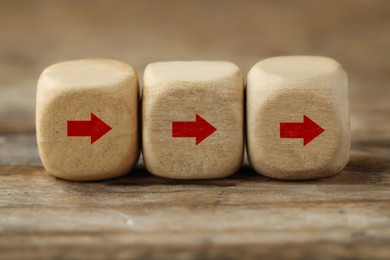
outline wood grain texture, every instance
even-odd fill
[[[364,1],[244,1],[172,1],[20,1],[4,0],[0,5],[0,258],[96,258],[220,259],[296,258],[390,258],[390,107],[390,61],[387,54],[390,43],[390,2],[382,0]],[[221,180],[177,181],[154,177],[144,170],[141,161],[132,175],[102,182],[76,183],[53,178],[43,171],[37,152],[34,121],[35,91],[37,79],[44,68],[58,61],[92,57],[104,57],[122,60],[134,66],[141,78],[144,67],[149,63],[161,60],[229,60],[237,64],[245,75],[256,62],[266,57],[292,54],[329,56],[339,61],[348,73],[351,87],[351,118],[352,138],[351,157],[347,166],[338,176],[314,181],[292,182],[276,181],[256,174],[246,165],[235,175]]]

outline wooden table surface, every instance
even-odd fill
[[[269,258],[390,258],[390,1],[369,0],[338,1],[205,1],[10,1],[0,1],[0,258],[108,258],[257,259],[261,256]],[[350,77],[352,138],[351,160],[339,176],[331,178],[302,182],[272,180],[254,173],[246,163],[238,173],[229,178],[219,180],[179,181],[154,177],[145,171],[141,163],[125,177],[105,181],[82,183],[65,181],[49,176],[42,167],[36,147],[34,119],[35,89],[39,74],[47,65],[64,60],[92,57],[120,59],[134,66],[141,77],[145,66],[150,62],[165,60],[229,60],[240,66],[245,75],[254,63],[266,57],[293,54],[321,55],[333,57],[342,63]]]

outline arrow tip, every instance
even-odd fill
[[[196,124],[198,129],[196,137],[196,145],[197,145],[213,133],[217,130],[216,128],[200,116],[197,113],[196,116]]]
[[[324,132],[325,130],[316,123],[309,118],[308,116],[304,115],[304,146],[305,146],[318,136]]]
[[[92,144],[98,140],[112,129],[112,128],[94,114],[92,112],[91,115],[91,123],[92,127],[91,136],[91,144]]]

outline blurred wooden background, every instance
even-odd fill
[[[297,258],[390,258],[390,58],[390,2],[385,0],[271,1],[210,1],[202,0],[180,1],[26,1],[0,0],[0,259],[17,258],[182,258],[186,259],[282,257]],[[259,60],[271,56],[296,54],[329,56],[341,62],[349,75],[351,90],[352,155],[350,163],[340,175],[333,178],[303,182],[281,182],[257,175],[246,165],[235,175],[227,179],[203,181],[176,181],[157,178],[144,171],[141,163],[132,174],[118,179],[93,183],[73,183],[49,177],[42,168],[36,148],[34,119],[36,82],[42,70],[52,63],[71,59],[100,57],[119,59],[134,66],[142,79],[143,68],[150,62],[166,60],[229,60],[241,67],[244,74]]]

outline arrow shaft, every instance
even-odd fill
[[[196,137],[197,135],[197,131],[196,122],[172,122],[172,137]]]
[[[305,134],[305,130],[304,125],[303,123],[280,123],[280,138],[304,138]]]
[[[92,125],[91,121],[67,121],[67,135],[70,136],[91,136],[92,132]]]

